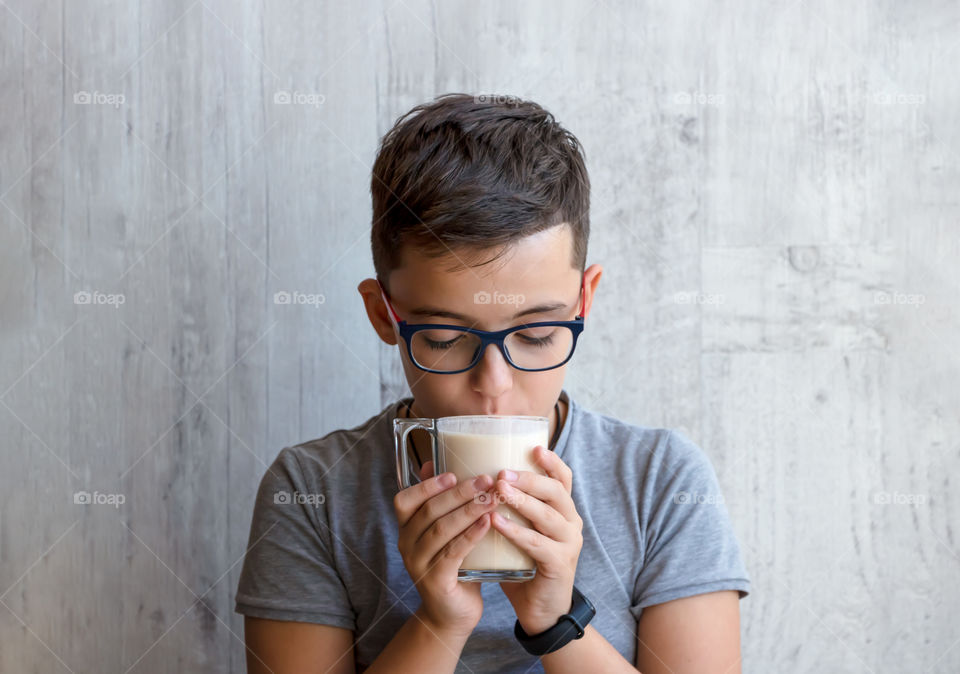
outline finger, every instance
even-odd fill
[[[419,477],[421,481],[432,477],[434,472],[433,467],[433,461],[431,460],[423,464],[419,472]]]
[[[568,493],[572,490],[572,471],[555,452],[545,449],[542,445],[538,445],[534,450],[534,461],[545,470],[548,476],[553,478],[561,482]]]
[[[570,494],[560,482],[554,478],[527,471],[515,471],[501,470],[498,476],[498,481],[503,480],[523,492],[540,500],[549,505],[561,514],[568,521],[575,522],[580,519]]]
[[[421,553],[422,540],[428,531],[435,527],[438,523],[443,522],[443,539],[436,545],[430,556],[438,550],[484,511],[489,502],[495,500],[491,497],[483,498],[484,494],[493,486],[493,479],[486,475],[482,475],[477,478],[460,483],[456,488],[440,494],[424,503],[410,520],[404,533]],[[448,519],[466,504],[478,506],[472,509],[472,517],[461,514]],[[438,535],[434,530],[433,537]]]
[[[491,516],[491,525],[519,548],[531,556],[538,564],[538,575],[543,569],[543,564],[550,568],[555,568],[559,564],[569,568],[569,564],[563,560],[559,553],[562,545],[537,531],[506,519],[498,513],[494,512]]]
[[[425,559],[430,559],[441,552],[443,548],[475,522],[479,518],[483,517],[497,506],[497,500],[489,493],[480,493],[448,514],[439,518],[428,526],[421,537],[414,543],[418,556]]]
[[[426,500],[450,489],[457,482],[456,477],[453,473],[448,472],[422,481],[398,492],[394,498],[394,504],[399,526],[404,527]]]
[[[465,558],[490,528],[490,516],[486,512],[467,526],[468,527],[440,550],[432,560],[428,571],[434,567],[438,568],[438,573],[456,575]]]
[[[497,483],[497,490],[505,503],[530,522],[535,529],[549,538],[558,541],[566,541],[574,539],[575,530],[571,523],[557,510],[541,500],[514,487],[509,483],[500,479]]]

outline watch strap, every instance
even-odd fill
[[[561,615],[556,624],[545,631],[534,635],[528,635],[517,620],[515,624],[515,637],[528,653],[539,656],[547,654],[558,650],[571,641],[583,637],[587,625],[596,613],[595,607],[574,585],[571,607],[568,613]]]

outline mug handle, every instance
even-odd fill
[[[434,474],[438,475],[444,471],[438,460],[436,423],[434,419],[421,418],[405,419],[398,418],[393,420],[398,488],[402,490],[412,486],[409,479],[410,464],[407,449],[407,437],[410,431],[420,429],[427,431],[431,437],[431,454],[434,464]]]

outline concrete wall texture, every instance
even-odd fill
[[[538,100],[584,142],[593,184],[591,261],[606,271],[566,388],[583,405],[634,423],[681,429],[701,445],[713,461],[753,580],[753,593],[741,603],[744,672],[959,672],[960,502],[951,487],[960,466],[960,359],[957,354],[960,229],[960,89],[953,64],[960,58],[960,6],[954,3],[788,1],[753,5],[703,2],[302,2],[2,0],[0,12],[0,672],[231,672],[243,669],[242,619],[231,611],[257,483],[280,448],[360,423],[406,391],[397,354],[376,339],[355,288],[371,274],[369,174],[378,140],[409,107],[445,92],[494,92]],[[276,292],[322,294],[323,304],[278,304]],[[100,503],[75,504],[82,491]]]

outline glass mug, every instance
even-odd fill
[[[458,484],[486,473],[496,480],[501,469],[522,470],[545,474],[544,470],[535,464],[532,449],[538,445],[548,447],[548,418],[534,416],[471,415],[425,419],[421,418],[403,419],[398,418],[393,420],[398,485],[401,490],[412,485],[407,439],[410,430],[423,429],[431,435],[431,455],[434,462],[434,476],[450,471],[456,475]],[[464,559],[458,572],[459,581],[520,582],[532,579],[537,571],[534,559],[491,526]],[[495,507],[496,512],[521,526],[530,527],[530,522],[504,502]]]

